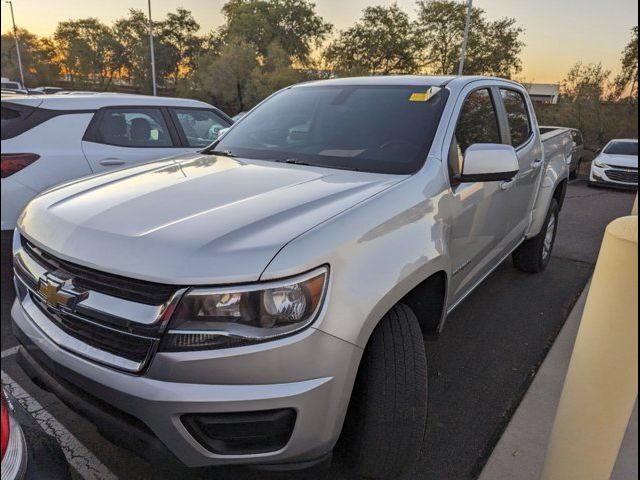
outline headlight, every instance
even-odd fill
[[[211,349],[232,347],[261,342],[290,334],[309,326],[317,317],[325,295],[328,278],[328,268],[322,267],[305,274],[280,281],[266,282],[248,286],[217,288],[192,288],[184,295],[176,309],[162,343],[161,350],[170,351]]]
[[[603,168],[607,166],[602,160],[601,157],[597,157],[594,161],[594,164],[596,167]]]

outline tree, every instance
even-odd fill
[[[622,65],[622,69],[615,80],[615,97],[620,98],[627,92],[630,102],[638,104],[638,26],[632,27],[632,38],[623,50],[621,58]]]
[[[123,65],[127,75],[132,83],[141,88],[144,92],[148,93],[152,90],[151,77],[148,20],[143,11],[134,9],[129,9],[129,16],[115,21],[114,30],[122,46],[123,58]],[[178,49],[165,38],[162,22],[153,22],[154,42],[155,64],[157,83],[161,85],[171,76],[180,61]]]
[[[257,54],[263,57],[267,55],[269,46],[276,42],[292,60],[302,63],[307,63],[313,46],[319,46],[331,31],[332,26],[315,13],[315,5],[307,0],[229,0],[222,9],[226,22],[219,32],[226,44],[230,41],[239,39],[245,42],[253,48]]]
[[[292,68],[288,54],[280,45],[274,42],[269,48],[262,65],[256,66],[251,73],[249,84],[247,99],[247,106],[252,107],[259,102],[273,93],[287,86],[304,81],[309,79],[309,75],[302,71]]]
[[[325,53],[326,59],[335,69],[351,73],[364,73],[374,75],[396,73],[414,73],[418,67],[416,55],[416,38],[413,26],[407,14],[394,3],[388,7],[381,6],[367,7],[363,12],[362,18],[352,27],[340,33],[339,37],[330,44]]]
[[[55,47],[58,52],[63,73],[69,76],[72,84],[76,86],[77,82],[97,84],[98,88],[105,89],[109,86],[114,76],[122,68],[122,46],[116,39],[111,28],[103,24],[96,18],[79,19],[59,23],[53,35]]]
[[[18,29],[18,36],[20,44],[20,50],[26,84],[31,87],[54,84],[58,81],[60,73],[59,68],[55,60],[56,52],[50,40],[40,38],[25,29]],[[15,46],[15,41],[12,32],[1,35],[0,46],[0,66],[3,76],[16,80],[20,79],[20,75]]]
[[[215,57],[204,55],[199,59],[199,67],[193,78],[194,86],[204,98],[230,112],[239,112],[247,109],[247,89],[249,85],[251,74],[258,64],[253,48],[244,41],[237,39],[232,39],[222,49],[220,55]]]
[[[569,71],[561,83],[561,91],[563,100],[575,103],[600,103],[604,98],[610,86],[609,79],[611,72],[603,67],[601,63],[595,64],[584,64],[578,61]]]
[[[198,37],[196,34],[200,27],[189,10],[179,7],[175,13],[169,12],[165,20],[159,23],[159,37],[161,41],[171,46],[175,52],[176,60],[173,70],[170,74],[174,83],[178,82],[179,78],[187,75],[196,68],[196,59],[202,48],[204,42],[202,38]]]
[[[418,18],[416,25],[417,35],[419,39],[420,58],[424,69],[431,73],[445,75],[457,74],[467,9],[465,3],[448,0],[419,0],[417,4]],[[470,28],[466,54],[464,74],[491,75],[509,78],[523,70],[519,56],[524,45],[520,38],[524,30],[517,26],[514,18],[504,18],[494,21],[486,20],[484,10],[474,7],[472,11]]]
[[[558,107],[561,117],[557,119],[559,124],[580,129],[584,135],[586,145],[593,149],[600,147],[610,138],[613,131],[612,125],[619,123],[611,115],[611,111],[605,103],[607,93],[610,89],[610,71],[606,70],[601,64],[584,64],[578,61],[569,71],[561,83],[561,93]]]

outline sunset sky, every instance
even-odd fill
[[[558,82],[576,61],[591,62],[602,62],[605,67],[616,73],[619,69],[620,52],[629,40],[631,26],[637,25],[638,7],[635,0],[610,0],[606,1],[584,0],[474,0],[474,5],[485,10],[488,17],[494,19],[504,16],[514,17],[525,30],[524,40],[527,45],[522,54],[524,69],[521,76],[529,82]],[[125,15],[129,8],[147,9],[147,0],[111,0],[107,1],[83,0],[59,0],[55,2],[40,0],[13,0],[17,25],[40,35],[52,35],[58,22],[71,18],[97,17],[106,24]],[[152,0],[153,18],[159,19],[179,6],[190,9],[201,26],[201,32],[207,32],[219,26],[224,21],[220,11],[225,0]],[[346,28],[359,18],[361,10],[367,6],[389,4],[393,2],[378,0],[315,0],[317,12],[338,29]],[[3,33],[11,28],[9,6],[3,1],[1,27]],[[397,0],[398,4],[414,18],[414,0]]]

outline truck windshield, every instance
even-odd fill
[[[621,155],[625,155],[638,156],[638,143],[629,141],[614,141],[609,144],[604,151],[605,154]]]
[[[209,149],[245,158],[295,163],[379,173],[404,174],[414,173],[423,165],[432,143],[447,97],[447,90],[423,86],[336,86],[307,86],[293,87],[277,93],[244,118],[218,142],[213,144]]]

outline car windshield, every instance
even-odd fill
[[[254,110],[235,126],[218,142],[212,145],[211,150],[246,158],[296,163],[380,173],[405,174],[414,173],[423,165],[433,140],[447,97],[447,90],[425,86],[332,86],[294,86],[276,94]]]
[[[605,154],[619,155],[623,155],[638,156],[638,142],[624,141],[614,141],[609,144],[604,151]]]

